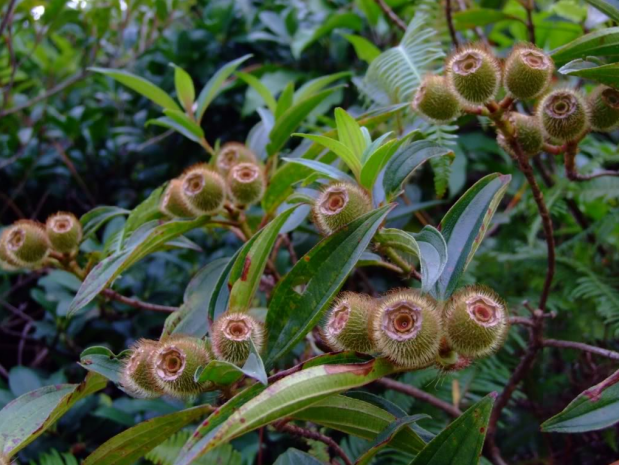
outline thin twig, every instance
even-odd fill
[[[547,347],[563,348],[574,349],[585,352],[598,355],[604,357],[615,360],[619,360],[619,352],[598,347],[579,342],[558,340],[554,339],[544,339],[542,342],[542,346]]]
[[[593,401],[598,401],[602,394],[604,390],[610,387],[619,383],[619,369],[606,379],[595,386],[585,391],[584,393],[587,397]]]
[[[14,8],[16,4],[16,0],[11,0],[8,6],[7,12],[6,13],[0,24],[0,36],[2,36],[7,25],[12,21],[13,11]]]
[[[115,291],[110,289],[106,289],[101,292],[106,297],[122,303],[135,308],[155,311],[160,312],[171,313],[176,311],[179,309],[177,307],[167,306],[144,302],[134,298],[130,298],[126,297]]]
[[[345,464],[349,465],[353,464],[347,455],[335,441],[329,437],[318,432],[291,424],[285,423],[278,423],[273,426],[279,431],[288,433],[292,435],[322,442],[332,450],[334,454],[338,456],[343,460]]]
[[[531,43],[535,45],[536,41],[535,28],[533,20],[534,0],[526,0],[523,4],[526,11],[527,18],[526,23],[528,38]]]
[[[408,395],[432,405],[444,411],[452,417],[457,417],[461,415],[462,411],[456,407],[424,391],[412,386],[387,378],[383,378],[375,382],[387,388],[394,390]]]
[[[407,26],[405,22],[386,4],[384,0],[374,0],[385,14],[391,21],[393,23],[403,31],[407,31]]]
[[[445,0],[445,14],[446,20],[450,35],[452,43],[455,47],[459,47],[459,43],[454,25],[453,21],[452,12],[452,7],[451,0]]]

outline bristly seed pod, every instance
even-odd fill
[[[211,334],[212,342],[212,349],[217,359],[229,362],[241,367],[247,359],[250,353],[250,339],[254,344],[255,348],[259,353],[262,348],[265,338],[265,333],[263,325],[248,314],[242,313],[224,313],[215,322],[212,328]]]
[[[456,292],[447,303],[444,316],[448,342],[451,348],[467,358],[478,358],[487,356],[498,350],[505,340],[509,327],[508,311],[504,302],[495,292],[485,287],[477,286],[469,286]]]
[[[265,178],[262,170],[260,166],[254,163],[238,163],[230,169],[227,180],[230,194],[236,203],[242,205],[251,205],[261,200],[265,189]]]
[[[161,213],[171,218],[181,218],[194,217],[195,215],[189,207],[186,199],[182,194],[182,181],[179,179],[172,179],[168,184],[161,198],[159,209]]]
[[[0,238],[0,269],[7,271],[14,271],[20,269],[20,265],[9,255],[7,247],[8,237],[11,227],[6,227],[8,228],[3,229]]]
[[[164,394],[179,398],[186,398],[214,388],[210,381],[202,384],[194,381],[194,374],[198,368],[206,366],[210,361],[207,347],[205,342],[197,338],[179,334],[175,334],[160,342],[151,360],[151,372],[159,388]]]
[[[435,361],[438,354],[441,335],[441,317],[433,298],[421,295],[417,290],[405,290],[391,293],[384,298],[371,318],[370,328],[375,345],[380,352],[395,363],[406,368],[422,368]]]
[[[539,121],[536,117],[524,115],[517,112],[511,112],[508,117],[515,130],[515,139],[523,155],[527,157],[535,156],[542,151],[544,140],[544,136]],[[516,156],[515,151],[507,143],[503,135],[499,134],[497,137],[497,141],[502,148],[512,156]]]
[[[446,79],[440,76],[430,75],[424,78],[415,95],[412,105],[413,109],[429,120],[436,123],[445,123],[454,119],[460,114],[460,104],[457,97],[447,83]]]
[[[216,164],[217,169],[222,175],[227,176],[231,168],[237,164],[245,162],[253,163],[257,163],[257,159],[253,152],[243,144],[235,142],[229,142],[222,147],[217,155]]]
[[[609,131],[616,127],[619,123],[619,91],[604,85],[599,85],[588,95],[588,101],[590,108],[590,123],[593,130],[604,132]]]
[[[48,217],[46,223],[46,233],[52,248],[57,251],[63,253],[71,253],[77,250],[82,238],[82,228],[80,223],[74,214],[65,212],[59,212]]]
[[[44,226],[37,222],[29,220],[19,220],[4,230],[2,236],[2,247],[8,259],[6,262],[19,267],[34,268],[40,265],[42,261],[46,258],[49,252],[49,244]]]
[[[530,44],[515,46],[506,61],[504,75],[504,85],[507,91],[514,97],[518,99],[531,99],[540,95],[547,87],[551,79],[554,67],[551,58],[541,50]]]
[[[182,184],[181,195],[194,215],[206,215],[213,214],[222,208],[225,200],[225,195],[226,187],[223,178],[206,164],[202,163],[189,167],[182,176]]]
[[[158,344],[156,341],[141,339],[133,346],[131,355],[124,363],[120,379],[120,384],[127,393],[133,397],[138,398],[155,398],[161,396],[163,392],[154,377],[150,362],[156,352]]]
[[[372,207],[370,199],[367,193],[361,188],[355,185],[347,183],[334,183],[325,188],[315,202],[313,208],[313,214],[314,222],[321,232],[326,235],[329,235],[343,227],[362,215],[370,211]]]
[[[446,68],[446,74],[449,84],[453,90],[465,103],[475,105],[483,104],[493,99],[497,94],[501,80],[501,68],[496,58],[482,46],[472,45],[458,50],[447,59]]]
[[[369,333],[369,319],[377,304],[370,296],[349,292],[345,292],[340,295],[328,315],[322,331],[326,341],[333,350],[338,351],[348,350],[363,353],[372,353],[376,351]]]
[[[577,139],[587,130],[589,120],[588,115],[588,109],[585,101],[580,93],[569,89],[565,89],[554,91],[545,96],[540,103],[538,109],[539,118],[546,133],[549,137],[564,142]]]

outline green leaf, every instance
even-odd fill
[[[360,163],[362,155],[366,147],[366,141],[358,123],[355,119],[342,108],[338,107],[334,112],[338,134],[339,141],[351,150],[358,162]]]
[[[227,443],[242,435],[283,418],[288,417],[329,396],[369,383],[393,372],[395,367],[385,359],[375,359],[366,363],[360,364],[338,365],[323,365],[300,371],[283,378],[271,385],[263,392],[236,410],[218,429],[216,435],[198,449],[180,458],[179,464],[188,464],[200,455],[222,444]]]
[[[86,458],[82,464],[89,465],[99,464],[114,465],[136,464],[138,460],[162,442],[189,424],[203,417],[214,410],[210,405],[203,405],[166,415],[153,418],[138,424],[109,439]]]
[[[226,268],[230,263],[230,258],[219,258],[214,260],[202,268],[191,280],[185,289],[184,298],[184,302],[179,310],[171,314],[166,320],[161,337],[176,333],[194,336],[200,338],[204,337],[208,331],[208,321],[206,317],[208,313],[208,305],[214,293],[217,284]]]
[[[616,22],[619,21],[619,0],[584,0],[588,3],[605,14],[610,18]]]
[[[353,46],[358,58],[364,61],[369,64],[377,57],[380,55],[381,51],[374,44],[364,37],[358,35],[350,34],[342,34]]]
[[[242,63],[249,59],[253,55],[249,54],[232,61],[226,64],[221,68],[211,77],[202,90],[199,95],[197,101],[196,120],[200,122],[206,110],[211,103],[222,91],[222,87],[224,83],[237,69]]]
[[[97,373],[116,384],[119,383],[123,365],[123,358],[129,355],[130,351],[126,350],[122,352],[116,357],[112,351],[105,347],[101,346],[95,346],[85,349],[80,355],[80,360],[79,364],[85,369],[91,372]]]
[[[165,115],[171,119],[175,122],[182,126],[188,131],[199,141],[204,135],[202,128],[195,122],[185,114],[179,111],[171,110],[167,109],[163,111]]]
[[[379,147],[368,156],[362,168],[360,178],[361,185],[370,190],[373,188],[376,179],[379,175],[381,171],[390,160],[403,143],[405,143],[407,138],[403,138],[399,140],[395,139],[387,142]]]
[[[83,239],[87,238],[95,233],[107,222],[118,216],[130,214],[128,210],[113,206],[100,206],[84,214],[80,219],[83,231]]]
[[[198,370],[195,375],[195,379],[200,383],[204,383],[210,381],[218,385],[229,385],[238,381],[244,375],[256,380],[266,386],[268,383],[266,371],[263,363],[253,342],[250,340],[251,344],[250,353],[248,358],[242,368],[228,362],[215,360],[208,363],[202,370]]]
[[[355,464],[369,464],[373,457],[382,449],[388,446],[392,440],[394,440],[395,436],[410,424],[415,423],[420,420],[429,418],[430,416],[426,414],[406,416],[394,421],[383,431],[379,434],[368,449],[356,460]]]
[[[0,443],[3,458],[11,458],[19,451],[28,445],[41,435],[70,409],[77,402],[93,393],[103,389],[107,384],[107,379],[95,374],[88,374],[83,382],[79,384],[65,384],[46,386],[27,393],[8,403],[0,412]]]
[[[276,121],[292,106],[294,97],[294,82],[289,82],[288,84],[281,93],[277,102],[277,106],[274,115]]]
[[[193,122],[181,112],[178,111],[174,112],[166,110],[166,117],[160,117],[156,119],[151,119],[146,122],[146,126],[155,125],[175,130],[192,141],[200,144],[203,134],[202,129],[197,124]]]
[[[258,287],[269,257],[281,228],[296,209],[296,206],[285,211],[273,220],[262,230],[256,234],[258,238],[250,244],[249,248],[243,248],[243,250],[235,260],[230,272],[229,283],[231,287],[228,309],[231,312],[244,312],[248,310],[254,295]]]
[[[319,465],[325,464],[313,456],[307,453],[297,449],[291,447],[279,456],[273,464],[276,465]]]
[[[295,133],[292,135],[309,139],[322,145],[335,153],[341,159],[342,159],[355,175],[357,178],[360,174],[361,170],[361,165],[360,161],[351,149],[343,143],[335,139],[326,136]]]
[[[456,30],[461,30],[472,29],[476,27],[482,27],[501,21],[518,21],[522,22],[522,19],[516,16],[508,14],[500,10],[488,8],[471,8],[463,11],[456,12],[453,16],[454,23]]]
[[[157,86],[145,79],[125,71],[95,67],[91,67],[89,70],[109,76],[128,87],[144,96],[165,109],[181,110],[172,98],[167,93]]]
[[[495,173],[486,176],[473,185],[451,208],[441,222],[439,229],[447,244],[448,258],[446,266],[433,291],[433,295],[438,299],[445,300],[455,291],[458,282],[484,237],[490,222],[511,180],[511,176]]]
[[[350,72],[339,72],[336,73],[316,78],[309,81],[302,85],[294,94],[294,102],[298,102],[312,96],[321,91],[326,87],[334,82],[344,78],[350,77],[352,73]]]
[[[153,220],[157,220],[163,217],[159,209],[160,201],[164,191],[165,185],[157,188],[142,202],[132,210],[128,217],[123,230],[123,234],[125,238],[130,236],[130,234],[146,223]]]
[[[419,465],[445,465],[478,464],[480,459],[490,416],[496,394],[489,394],[471,407],[436,436],[425,447],[415,458],[412,464]]]
[[[298,343],[319,320],[369,244],[372,238],[392,206],[385,206],[362,216],[334,234],[324,239],[300,259],[274,290],[269,306],[266,322],[268,338],[266,365],[269,367]],[[297,291],[304,285],[303,292]]]
[[[179,101],[189,115],[193,112],[192,108],[195,97],[195,90],[192,79],[186,71],[180,67],[174,64],[170,65],[174,67],[175,72],[174,77],[176,91]]]
[[[334,92],[338,87],[334,87],[321,92],[298,102],[293,105],[285,112],[281,116],[276,122],[270,133],[270,142],[267,146],[267,151],[269,156],[273,155],[279,152],[291,135],[299,126],[302,122],[320,103]]]
[[[82,284],[70,306],[67,315],[71,316],[91,302],[100,292],[106,288],[125,270],[143,258],[163,247],[167,242],[193,229],[204,226],[208,221],[209,217],[201,217],[195,220],[187,221],[175,220],[159,225],[147,224],[135,232],[122,250],[105,259],[93,268]]]
[[[377,440],[377,436],[397,420],[396,416],[382,408],[365,401],[342,395],[333,395],[293,415],[294,419],[310,422],[371,441]],[[416,455],[425,445],[425,442],[409,427],[405,427],[394,436],[390,446],[401,451]]]
[[[619,56],[619,27],[612,27],[599,30],[585,35],[551,52],[551,56],[557,65],[563,64],[575,59],[586,59],[587,56],[606,56],[610,57]]]
[[[545,432],[574,433],[586,432],[603,429],[611,426],[619,422],[619,383],[603,390],[599,398],[592,397],[590,394],[593,387],[582,393],[577,397],[561,412],[544,422],[541,426],[541,430]]]
[[[291,50],[294,57],[298,59],[303,51],[310,45],[319,39],[327,35],[336,28],[344,28],[358,31],[362,29],[363,23],[361,17],[354,13],[341,13],[329,15],[324,23],[313,31],[299,28],[299,32],[295,37],[295,39],[291,45]]]
[[[237,70],[236,76],[254,89],[260,96],[264,101],[270,111],[271,111],[274,115],[277,107],[277,103],[274,97],[269,89],[256,77],[250,74],[238,71]]]
[[[419,140],[411,143],[410,145],[400,148],[386,165],[383,181],[383,187],[388,200],[393,199],[402,190],[402,185],[411,174],[425,162],[432,158],[445,156],[449,157],[452,162],[455,156],[452,150],[427,140]]]
[[[332,180],[346,181],[354,184],[354,180],[350,176],[338,169],[332,166],[318,161],[300,158],[292,159],[294,158],[282,158],[282,160],[309,168],[313,171],[321,174]]]
[[[619,88],[619,63],[608,64],[599,66],[598,64],[578,59],[570,62],[559,69],[559,72],[566,75],[575,76],[592,80],[615,88]]]

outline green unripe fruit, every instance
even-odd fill
[[[14,271],[20,268],[19,264],[9,255],[7,248],[7,244],[9,232],[11,227],[6,227],[8,228],[3,229],[0,238],[0,269],[7,271]]]
[[[507,59],[505,64],[504,77],[504,85],[507,91],[514,97],[518,99],[531,99],[540,95],[547,87],[551,79],[554,67],[551,58],[541,50],[531,45],[524,45],[515,47]]]
[[[326,323],[323,328],[323,334],[327,343],[333,350],[338,351],[348,350],[363,353],[371,353],[375,352],[374,344],[369,335],[369,319],[377,304],[372,298],[368,296],[350,292],[346,292],[341,294],[334,306],[328,314]]]
[[[577,139],[587,130],[589,122],[587,106],[581,94],[575,91],[564,89],[566,90],[555,90],[544,97],[540,103],[538,110],[539,118],[548,137],[564,142]]]
[[[337,183],[327,186],[316,200],[313,207],[313,214],[314,222],[320,231],[325,235],[329,235],[343,227],[362,215],[370,211],[372,207],[371,201],[367,193],[361,188],[355,185],[346,183]]]
[[[438,354],[441,335],[441,317],[434,300],[421,294],[415,290],[406,290],[391,293],[384,298],[371,319],[370,328],[375,345],[380,353],[398,365],[411,369],[424,367],[434,362]]]
[[[80,222],[73,213],[59,212],[47,218],[46,225],[46,233],[52,248],[56,251],[63,253],[71,253],[77,250],[82,239],[82,228]]]
[[[245,205],[250,205],[260,201],[264,193],[265,187],[265,178],[262,170],[260,166],[254,163],[245,162],[237,164],[232,167],[228,175],[227,181],[230,195],[236,204]]]
[[[498,350],[505,340],[509,327],[508,311],[504,302],[495,292],[487,288],[478,286],[470,286],[460,290],[453,295],[445,307],[444,317],[446,332],[446,337],[450,347],[461,355],[470,358],[478,358],[487,356]]]
[[[14,265],[18,267],[33,268],[38,267],[47,256],[49,252],[49,244],[45,229],[40,223],[29,220],[20,220],[15,223],[3,231],[2,238],[2,248],[8,260],[4,261],[10,265]]]
[[[215,322],[210,333],[212,340],[212,349],[217,359],[229,362],[241,367],[249,356],[251,348],[250,343],[251,339],[257,351],[260,352],[264,344],[265,336],[264,326],[250,315],[243,313],[226,314],[220,316]]]
[[[222,175],[227,176],[232,167],[240,163],[246,162],[251,163],[257,163],[257,158],[253,152],[243,144],[234,142],[229,142],[222,147],[217,155],[216,164],[217,169]]]
[[[155,380],[151,367],[150,361],[157,349],[157,342],[151,340],[141,339],[133,346],[131,355],[126,361],[123,366],[120,379],[120,384],[125,391],[130,395],[136,398],[155,398],[164,394]]]
[[[590,124],[593,130],[603,132],[610,131],[619,124],[619,92],[615,89],[602,85],[595,88],[588,97],[588,101],[590,108]]]
[[[179,179],[173,179],[168,184],[161,198],[159,209],[161,213],[171,218],[181,218],[194,217],[195,215],[189,207],[186,199],[182,194],[182,181]]]
[[[511,112],[508,117],[515,130],[515,138],[523,155],[530,157],[538,154],[543,150],[544,137],[539,120],[536,117],[524,115],[516,112]],[[505,140],[504,136],[500,133],[496,140],[502,148],[512,156],[516,156],[515,152]]]
[[[456,51],[453,55],[448,58],[446,66],[446,73],[449,84],[455,93],[467,104],[477,105],[486,103],[494,98],[498,91],[501,80],[501,69],[497,59],[489,52],[480,46],[470,46]]]
[[[199,367],[204,367],[211,361],[206,343],[197,338],[179,334],[175,334],[160,342],[158,347],[150,361],[151,366],[150,370],[158,387],[164,394],[179,398],[186,398],[215,388],[211,382],[201,383],[195,382],[194,375]]]
[[[413,108],[423,116],[433,122],[438,123],[444,123],[454,119],[460,114],[460,105],[459,100],[448,85],[445,77],[430,75],[423,80],[416,93],[412,104]]]
[[[188,169],[183,175],[182,178],[181,194],[191,212],[195,215],[208,215],[213,214],[222,208],[226,197],[225,193],[226,189],[225,183],[221,175],[213,171],[207,164],[198,164]]]

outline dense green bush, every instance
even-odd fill
[[[610,463],[616,459],[619,391],[618,176],[619,79],[617,69],[619,8],[613,0],[431,2],[390,0],[259,2],[226,0],[113,2],[4,0],[0,7],[0,213],[0,311],[4,350],[0,362],[0,459],[35,464],[310,464],[356,462],[363,464]]]

